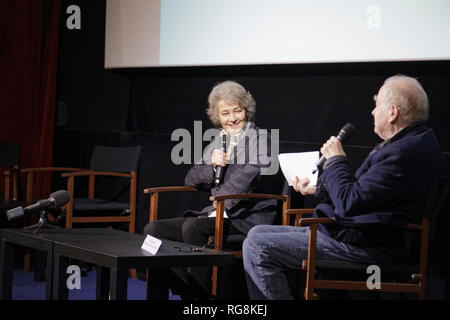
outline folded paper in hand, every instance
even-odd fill
[[[316,185],[317,181],[318,173],[312,174],[312,170],[315,168],[316,164],[319,159],[319,151],[314,151],[312,152],[290,153],[285,153],[279,154],[279,158],[280,166],[285,177],[288,182],[289,186],[292,186],[295,181],[296,175],[299,179],[310,178],[310,185]]]

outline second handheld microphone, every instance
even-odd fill
[[[353,124],[349,123],[347,123],[340,131],[337,137],[338,140],[342,142],[349,138],[354,131],[355,130],[355,126]],[[322,155],[318,162],[317,161],[316,168],[312,171],[313,175],[320,167],[322,167],[326,160],[326,158]]]
[[[217,185],[223,182],[224,175],[225,171],[225,167],[218,166],[217,168],[216,166],[215,178],[214,180],[216,185]],[[225,133],[221,135],[222,139],[222,143],[221,148],[223,152],[226,152],[226,150],[227,134]]]

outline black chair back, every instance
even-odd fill
[[[8,222],[5,215],[6,211],[15,207],[22,205],[22,203],[18,202],[20,185],[19,180],[19,176],[20,148],[20,144],[16,142],[0,142],[0,168],[2,168],[0,175],[0,227],[15,226]]]
[[[137,171],[139,165],[139,161],[141,152],[141,146],[131,147],[126,147],[128,148],[121,147],[95,146],[93,152],[91,159],[89,169],[96,171],[123,172]]]
[[[19,165],[20,157],[20,144],[15,142],[0,142],[0,167],[12,167],[18,165]]]
[[[138,171],[142,146],[127,147],[95,146],[92,154],[89,168],[90,170],[99,171],[124,173],[128,173],[132,171]],[[106,176],[98,176],[96,179],[96,197],[107,200],[107,201],[128,202],[129,200],[130,183],[129,179]]]

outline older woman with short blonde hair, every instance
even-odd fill
[[[185,178],[185,185],[192,186],[204,190],[210,190],[212,196],[228,194],[266,192],[266,182],[261,177],[261,168],[267,165],[268,161],[253,162],[247,160],[243,163],[234,160],[252,152],[258,153],[251,159],[267,157],[266,151],[250,151],[250,145],[257,146],[260,140],[270,146],[269,137],[255,126],[256,103],[251,94],[241,85],[233,81],[226,81],[215,85],[209,95],[207,113],[213,125],[219,130],[213,141],[205,148],[202,159],[189,170]],[[204,246],[215,232],[216,201],[199,211],[193,210],[185,211],[184,216],[150,222],[144,229],[144,234],[148,234],[158,238],[182,242],[198,246]],[[253,199],[225,200],[224,225],[224,240],[230,234],[237,234],[246,235],[250,228],[258,224],[274,224],[277,211],[275,200],[265,199],[258,201],[250,201]],[[194,279],[179,293],[183,295],[189,290],[195,297],[199,295],[205,297],[210,291],[210,269],[200,268],[191,268],[189,272],[184,274],[183,278]],[[229,136],[231,141],[227,150],[221,150],[223,133]],[[220,166],[224,172],[222,180],[216,179],[215,174]],[[181,281],[173,285],[179,287]],[[179,275],[181,270],[173,271]],[[186,298],[193,298],[189,294]]]
[[[207,109],[207,113],[211,121],[215,127],[221,127],[219,117],[218,102],[223,101],[229,103],[233,102],[238,104],[245,110],[246,116],[246,121],[253,122],[255,121],[256,107],[256,103],[253,97],[249,91],[246,91],[244,87],[236,82],[232,81],[225,81],[220,83],[213,88],[208,98],[209,105]]]

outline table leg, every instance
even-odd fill
[[[54,260],[53,281],[53,298],[56,300],[68,300],[68,290],[66,282],[67,274],[66,274],[69,263],[69,258],[62,256],[58,254],[53,255]]]
[[[110,269],[99,265],[97,265],[97,269],[96,290],[96,299],[99,300],[108,300],[109,298],[109,289]]]
[[[155,300],[168,300],[169,296],[169,284],[167,280],[169,278],[169,274],[170,270],[166,269],[154,268],[150,268],[152,269],[148,269],[148,278],[147,295],[148,299]]]
[[[46,300],[51,300],[53,299],[52,295],[53,287],[52,288],[53,281],[52,276],[53,278],[53,249],[49,249],[51,250],[46,251]]]
[[[14,245],[2,239],[0,250],[0,300],[10,300],[12,296],[12,283],[13,279],[14,257],[15,257],[14,252]]]
[[[46,267],[47,257],[46,252],[41,250],[35,249],[34,249],[30,252],[32,252],[34,269],[34,281],[39,282],[43,282],[48,274],[45,269]]]
[[[115,268],[110,268],[110,300],[126,300],[127,298],[128,273],[128,268],[120,267]]]
[[[218,266],[216,267],[217,277],[217,285],[216,298],[217,300],[221,300],[226,299],[224,298],[228,296],[229,292],[228,291],[229,285],[227,285],[226,281],[228,281],[233,278],[229,271],[230,271],[230,267],[225,268],[222,266]]]

